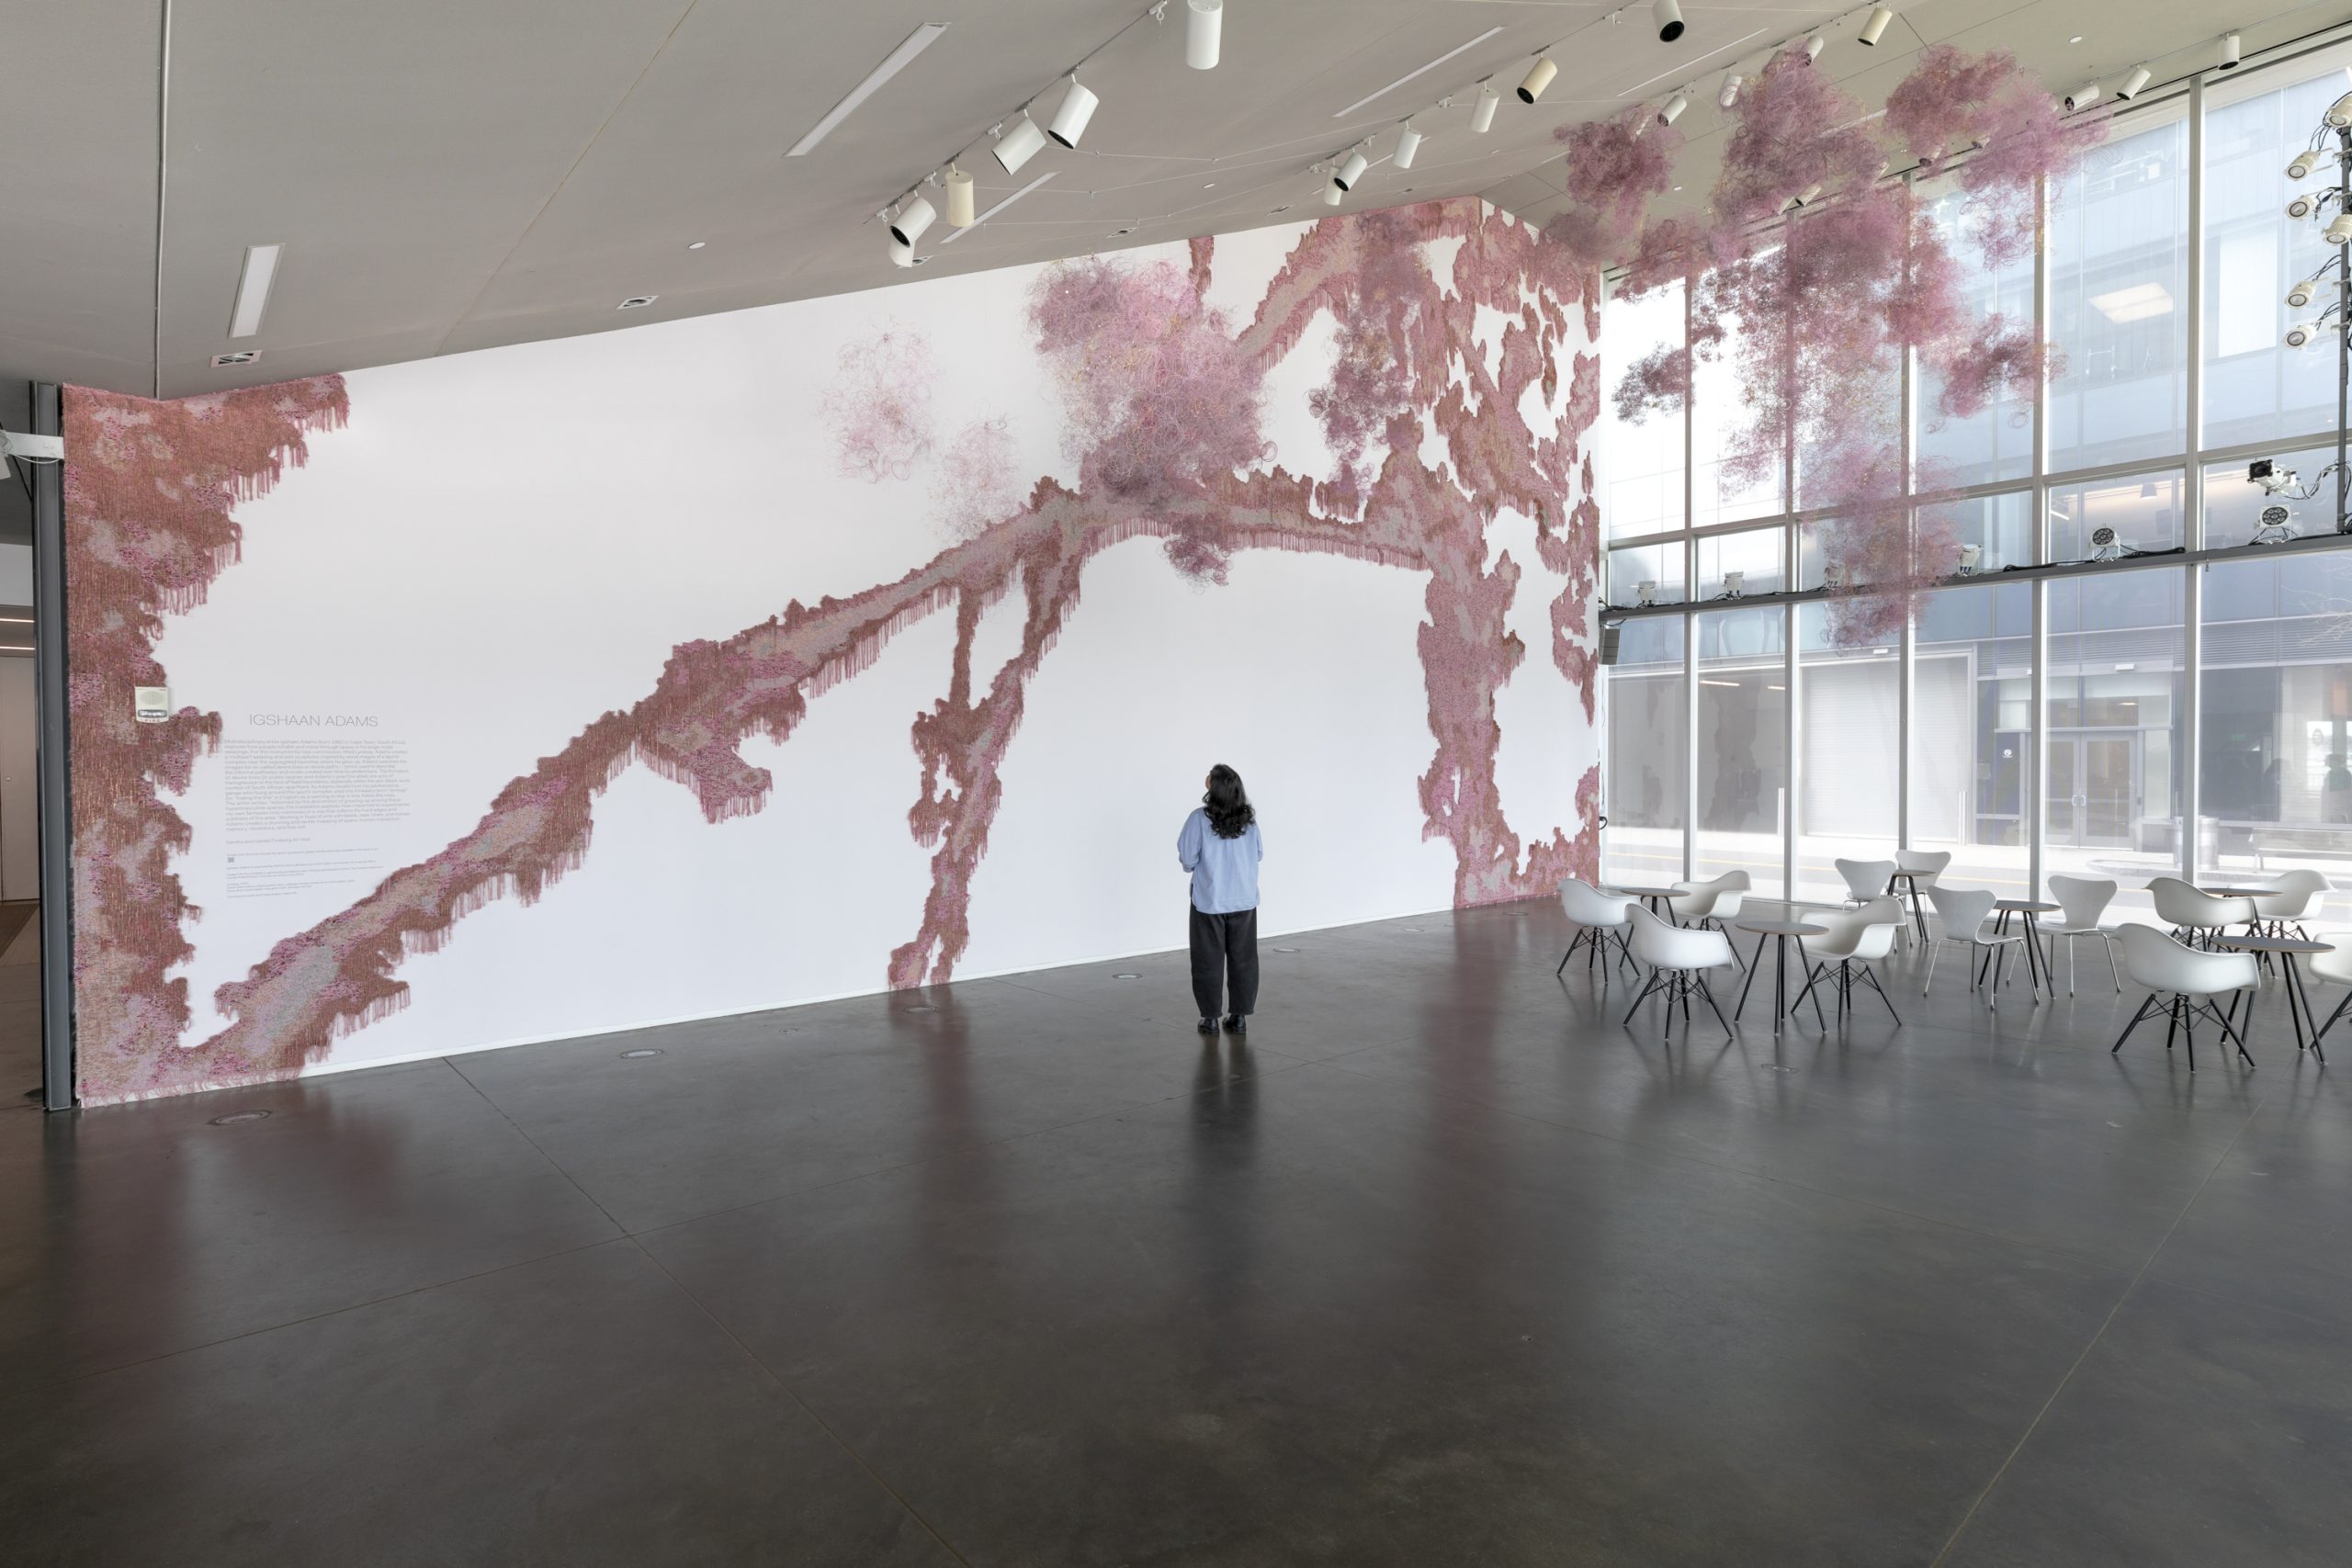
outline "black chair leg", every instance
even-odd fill
[[[2120,1052],[2120,1046],[2130,1035],[2147,1016],[2157,1001],[2156,996],[2153,993],[2144,999],[2111,1048],[2111,1055]]]
[[[1899,1015],[1894,1008],[1890,998],[1880,983],[1873,970],[1864,964],[1860,972],[1874,991],[1881,996],[1883,1003],[1886,1006],[1892,1020],[1898,1028],[1902,1026]]]
[[[1661,972],[1654,968],[1648,981],[1634,1000],[1623,1020],[1623,1026],[1628,1028],[1643,1002],[1659,987]]]
[[[2236,1028],[2217,1009],[2212,1010],[2212,1014],[2226,1037],[2233,1045],[2249,1068],[2256,1066]],[[2251,1011],[2250,1005],[2248,1015],[2250,1022]],[[2211,1009],[2211,1003],[2206,1004]]]
[[[1724,1017],[1703,976],[1695,977],[1698,988],[1721,1025],[1725,1029],[1727,1040],[1733,1037],[1732,1026]]]

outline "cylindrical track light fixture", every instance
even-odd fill
[[[1686,95],[1678,91],[1668,99],[1658,111],[1657,118],[1661,124],[1672,125],[1689,107],[1689,100]]]
[[[895,266],[911,268],[914,265],[914,253],[911,245],[899,239],[894,235],[888,242],[891,261]]]
[[[1369,160],[1360,147],[1347,156],[1334,174],[1333,182],[1342,193],[1351,190],[1369,167]]]
[[[1726,73],[1718,95],[1719,107],[1727,110],[1734,106],[1745,80],[1736,71]]]
[[[1894,13],[1883,5],[1872,9],[1857,33],[1858,41],[1867,46],[1877,46],[1894,17]]]
[[[1186,62],[1191,69],[1206,71],[1216,68],[1219,62],[1221,49],[1221,26],[1223,0],[1188,0]]]
[[[2127,73],[2116,90],[2116,96],[2120,99],[2129,101],[2136,96],[2151,79],[2152,73],[2146,65],[2143,64],[2134,67]]]
[[[1557,65],[1547,57],[1539,54],[1517,90],[1518,96],[1522,102],[1531,105],[1536,102],[1557,74]]]
[[[1340,205],[1344,192],[1334,181],[1327,181],[1323,188],[1322,198],[1326,206],[1336,207]]]
[[[1408,121],[1400,132],[1393,160],[1394,166],[1399,169],[1410,169],[1423,137]]]
[[[1080,83],[1073,73],[1069,78],[1069,87],[1046,129],[1046,132],[1052,141],[1066,148],[1074,148],[1081,138],[1099,103],[1098,96]]]
[[[1044,133],[1025,111],[998,139],[992,149],[993,155],[1008,175],[1015,174],[1046,143]]]
[[[2324,120],[2330,129],[2341,130],[2352,126],[2352,93],[2347,93],[2333,102],[2324,115]]]
[[[946,220],[952,228],[962,229],[972,227],[976,220],[975,191],[971,175],[962,171],[956,164],[950,164],[944,177]]]
[[[2242,57],[2242,36],[2234,30],[2224,34],[2220,41],[2219,69],[2225,71],[2233,70],[2239,66]]]
[[[1678,0],[1652,0],[1652,12],[1657,29],[1659,41],[1670,44],[1679,39],[1686,30]]]
[[[1481,84],[1478,97],[1473,111],[1471,128],[1474,133],[1486,134],[1491,130],[1499,97],[1490,82]]]
[[[890,223],[890,231],[894,239],[910,247],[934,220],[937,214],[932,204],[920,194],[910,197],[902,203]]]
[[[1816,34],[1809,37],[1803,47],[1808,62],[1816,60],[1826,46],[1826,39],[1822,35]]]
[[[2323,231],[2323,237],[2327,243],[2337,245],[2352,244],[2352,214],[2342,214],[2332,220]]]
[[[2068,94],[2063,101],[2064,108],[2071,112],[2089,107],[2098,102],[2102,96],[2101,86],[2096,82],[2092,82]]]

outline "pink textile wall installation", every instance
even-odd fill
[[[1528,840],[1508,821],[1496,781],[1498,695],[1528,653],[1506,622],[1523,573],[1487,536],[1500,511],[1532,519],[1542,564],[1567,584],[1548,603],[1549,660],[1592,720],[1598,521],[1587,435],[1600,407],[1597,272],[1569,251],[1467,199],[1325,220],[1304,232],[1246,321],[1211,306],[1215,245],[1194,241],[1188,263],[1087,259],[1042,270],[1030,293],[1030,336],[1068,400],[1063,432],[1080,482],[1023,479],[1001,421],[934,431],[923,383],[931,345],[885,335],[842,357],[825,407],[844,473],[900,475],[936,443],[960,455],[928,491],[948,546],[904,575],[675,648],[651,689],[594,719],[488,801],[472,830],[389,875],[342,911],[294,931],[213,999],[228,1026],[193,1032],[187,981],[167,976],[187,954],[190,908],[170,866],[187,832],[168,801],[220,731],[220,716],[185,708],[164,727],[131,723],[130,687],[169,680],[153,655],[164,615],[188,608],[240,558],[235,508],[305,460],[308,441],[365,414],[337,377],[164,404],[77,389],[67,400],[70,644],[73,662],[77,1020],[83,1098],[100,1102],[288,1077],[408,1002],[403,963],[458,939],[465,916],[496,899],[533,900],[591,855],[599,795],[634,763],[684,788],[713,825],[762,811],[773,781],[741,750],[751,737],[787,741],[817,697],[859,676],[900,632],[939,613],[952,615],[956,639],[944,691],[910,726],[922,782],[906,824],[930,855],[930,889],[908,940],[875,959],[872,984],[900,988],[951,979],[970,939],[970,891],[1004,797],[1000,771],[1093,559],[1118,542],[1148,536],[1210,594],[1242,551],[1339,556],[1427,577],[1418,648],[1434,752],[1417,784],[1425,838],[1448,847],[1457,905],[1550,894],[1564,875],[1595,874],[1597,768],[1573,782],[1575,829]],[[1321,480],[1267,467],[1261,413],[1270,371],[1323,316],[1336,327],[1337,358],[1308,402],[1340,467]],[[974,666],[981,617],[1000,601],[1021,607],[1018,650],[991,674]],[[1522,400],[1563,400],[1566,417],[1532,429]],[[1500,323],[1498,354],[1476,345]]]

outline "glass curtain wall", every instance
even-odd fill
[[[2001,401],[1968,421],[1937,420],[1932,375],[1914,374],[1905,440],[1918,515],[1966,547],[1979,578],[1921,594],[1908,624],[1863,647],[1832,637],[1826,604],[1738,604],[1737,599],[1822,583],[1821,516],[1804,510],[1803,452],[1755,486],[1730,486],[1721,470],[1737,435],[1738,389],[1722,368],[1701,368],[1689,411],[1603,429],[1602,468],[1611,604],[1632,605],[1640,582],[1682,612],[1625,621],[1621,660],[1609,671],[1606,876],[1643,884],[1747,870],[1760,896],[1835,904],[1848,895],[1835,862],[1890,860],[1899,847],[1951,851],[1950,881],[2021,897],[2061,872],[2115,879],[2114,919],[2154,920],[2145,884],[2154,875],[2260,876],[2307,865],[2337,883],[2330,914],[2352,915],[2352,548],[2205,560],[2198,552],[2249,546],[2282,505],[2296,536],[2332,536],[2336,377],[2331,335],[2314,351],[2285,347],[2287,327],[2335,300],[2332,284],[2300,309],[2284,297],[2334,255],[2312,222],[2285,218],[2288,160],[2304,150],[2324,107],[2352,88],[2352,45],[2337,45],[2136,103],[2052,203],[2040,256],[1962,284],[1975,311],[2040,319],[2064,367],[2041,402]],[[1687,336],[1689,303],[1679,289],[1605,313],[1604,376]],[[2246,475],[2257,457],[2295,470],[2312,495],[2269,496]],[[2094,572],[2005,578],[2004,569],[2117,558]],[[1928,183],[1919,194],[1937,222],[1957,220],[1950,194]]]

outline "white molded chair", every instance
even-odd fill
[[[2216,1022],[2251,1068],[2255,1064],[2237,1030],[2212,998],[2222,993],[2256,988],[2260,976],[2254,953],[2199,951],[2147,926],[2125,925],[2115,935],[2122,949],[2123,967],[2151,991],[2110,1051],[2116,1052],[2137,1026],[2157,1010],[2161,999],[2168,1016],[2167,1050],[2177,1032],[2187,1034],[2189,1072],[2195,1072],[2193,1021],[2200,1013]]]
[[[2298,934],[2302,934],[2301,922],[2314,915],[2314,904],[2323,905],[2330,886],[2325,874],[2311,868],[2296,868],[2278,874],[2272,880],[2276,892],[2254,898],[2256,918],[2271,930],[2272,934],[2284,935],[2291,925]]]
[[[1858,906],[1866,905],[1886,894],[1891,879],[1899,867],[1894,861],[1864,861],[1836,859],[1832,864],[1848,886],[1849,901]]]
[[[2256,918],[2254,897],[2209,894],[2177,877],[2157,877],[2151,880],[2149,886],[2157,917],[2190,945],[2205,946],[2212,932],[2235,925],[2250,925]]]
[[[1826,980],[1836,993],[1841,1016],[1850,1012],[1853,983],[1857,973],[1879,994],[1898,1028],[1901,1021],[1870,964],[1888,954],[1908,918],[1894,897],[1882,895],[1858,909],[1815,916],[1827,933],[1812,941],[1807,951],[1817,960],[1804,987],[1791,1009],[1792,1016],[1815,986]]]
[[[2051,892],[2063,910],[2057,924],[2042,923],[2040,928],[2045,936],[2066,938],[2067,973],[2067,995],[2075,995],[2075,940],[2082,934],[2098,936],[2107,948],[2112,979],[2119,993],[2121,989],[2113,948],[2113,937],[2098,924],[2099,918],[2119,890],[2116,881],[2052,874],[2047,880]]]
[[[1642,1002],[1654,994],[1664,994],[1667,1006],[1667,1034],[1670,1037],[1675,1004],[1680,1001],[1687,1032],[1690,1015],[1689,998],[1694,991],[1705,1001],[1730,1035],[1732,1027],[1723,1017],[1703,976],[1708,969],[1735,966],[1736,960],[1729,939],[1721,931],[1672,926],[1642,908],[1628,908],[1632,954],[1636,961],[1652,966],[1651,976],[1625,1017],[1628,1027]]]
[[[1952,858],[1951,852],[1932,852],[1914,850],[1898,850],[1896,857],[1896,870],[1917,874],[1909,883],[1912,893],[1911,903],[1916,919],[1919,919],[1917,911],[1917,899],[1939,883],[1941,874],[1949,866]],[[1924,919],[1920,922],[1924,938]]]
[[[1598,961],[1602,983],[1607,983],[1611,964],[1608,940],[1613,932],[1618,943],[1617,960],[1631,964],[1624,947],[1629,908],[1639,903],[1636,897],[1604,894],[1580,879],[1569,878],[1563,881],[1558,894],[1565,915],[1579,927],[1555,973],[1555,978],[1580,947],[1588,951],[1588,970]]]
[[[1723,921],[1736,918],[1753,882],[1746,870],[1733,870],[1705,882],[1679,881],[1673,885],[1683,891],[1667,901],[1676,923],[1687,927],[1724,931]],[[1744,969],[1747,964],[1734,950],[1735,961]]]
[[[2339,939],[2335,932],[2325,939],[2337,942],[2328,952],[2308,956],[2307,966],[2310,974],[2320,978],[2352,985],[2352,939]],[[2347,1011],[2352,1011],[2352,991],[2348,991],[2332,1012],[2329,1019],[2314,1032],[2314,1043],[2323,1038]]]
[[[1923,980],[1922,996],[1927,996],[1942,943],[1953,941],[1971,947],[1971,966],[1981,953],[1993,958],[1987,990],[1988,1009],[1995,1007],[2008,950],[2024,940],[2022,931],[1995,931],[1984,927],[1997,897],[1990,890],[1966,890],[1930,886],[1927,893],[1939,923],[1939,940],[1931,945],[1928,968]]]

